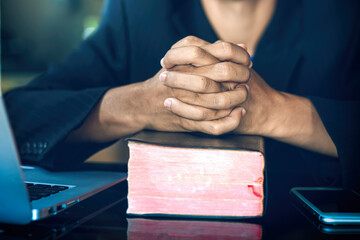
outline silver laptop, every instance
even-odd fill
[[[0,223],[17,224],[26,224],[30,222],[52,216],[99,192],[104,190],[116,184],[126,180],[127,174],[118,172],[99,172],[101,171],[85,172],[50,172],[39,167],[31,166],[21,166],[18,153],[3,102],[2,96],[0,94],[0,192]]]

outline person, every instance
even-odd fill
[[[359,184],[360,161],[357,152],[359,136],[359,100],[360,24],[359,3],[352,1],[312,1],[260,0],[256,1],[214,0],[156,0],[110,0],[107,4],[103,20],[99,30],[82,44],[63,65],[51,70],[34,80],[28,85],[10,92],[5,97],[7,106],[23,161],[39,164],[50,169],[66,168],[83,161],[92,154],[117,140],[142,130],[201,132],[216,135],[228,133],[260,135],[266,137],[266,157],[268,175],[277,176],[283,181],[281,173],[286,172],[292,176],[291,185],[302,184],[311,184],[357,188]]]

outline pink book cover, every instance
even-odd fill
[[[265,163],[264,159],[263,138],[256,136],[227,135],[220,137],[214,137],[184,133],[165,133],[146,131],[138,134],[129,139],[130,157],[128,167],[128,208],[127,213],[131,215],[159,216],[210,217],[236,218],[241,217],[255,217],[262,216],[264,208],[264,169]]]
[[[190,221],[168,220],[138,219],[140,218],[128,218],[128,232],[127,230],[128,240],[184,240],[256,240],[260,240],[262,237],[262,227],[256,224],[239,222],[202,221]]]

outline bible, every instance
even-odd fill
[[[128,177],[128,204],[127,215],[158,216],[211,217],[233,218],[262,216],[264,205],[264,153],[263,138],[258,136],[224,135],[215,137],[203,134],[158,132],[152,131],[142,131],[128,139],[129,150]]]

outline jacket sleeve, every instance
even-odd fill
[[[356,189],[360,190],[360,157],[359,153],[360,145],[360,65],[360,46],[359,42],[360,38],[358,33],[357,39],[353,39],[356,43],[354,46],[349,52],[353,53],[353,56],[349,56],[349,63],[344,72],[343,80],[339,81],[338,89],[342,92],[341,100],[335,99],[328,99],[316,97],[309,97],[315,107],[324,125],[337,148],[341,168],[342,180],[344,187]]]
[[[49,70],[26,86],[9,92],[5,96],[5,101],[12,126],[22,161],[29,163],[41,165],[50,169],[58,169],[67,168],[79,164],[95,152],[109,144],[88,143],[75,145],[67,145],[64,140],[69,133],[80,126],[97,103],[109,88],[127,83],[128,75],[128,44],[125,14],[122,1],[108,1],[103,19],[98,31],[81,44],[78,50],[70,56],[68,60],[62,65]]]

